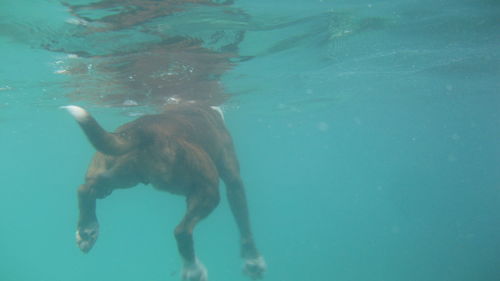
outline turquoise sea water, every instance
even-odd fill
[[[283,1],[236,1],[232,3],[182,3],[178,1],[105,1],[1,0],[0,7],[0,281],[156,281],[179,280],[181,266],[172,232],[184,212],[184,199],[143,186],[116,192],[97,204],[102,233],[92,252],[83,255],[73,242],[77,216],[76,192],[94,150],[73,120],[57,107],[71,103],[86,106],[109,131],[143,113],[155,112],[174,95],[222,104],[227,124],[235,140],[242,167],[257,244],[269,266],[265,281],[500,281],[500,1],[491,0]],[[241,274],[237,233],[225,197],[217,209],[195,229],[197,255],[207,265],[211,281],[250,280]]]

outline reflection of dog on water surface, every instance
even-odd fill
[[[212,108],[201,103],[169,104],[164,113],[144,116],[120,127],[113,133],[106,132],[88,112],[77,106],[63,106],[75,118],[97,151],[87,172],[84,184],[78,188],[79,216],[76,237],[79,248],[84,252],[88,252],[93,246],[98,236],[99,228],[96,213],[96,199],[106,197],[115,189],[132,187],[140,183],[151,184],[158,189],[186,196],[187,208],[186,214],[174,232],[180,254],[183,259],[182,279],[192,281],[207,281],[207,269],[197,258],[194,250],[192,233],[197,223],[211,213],[219,202],[219,177],[225,182],[230,206],[241,235],[241,254],[245,261],[244,272],[253,279],[261,279],[267,265],[254,244],[251,230],[244,187],[239,172],[239,166],[231,138],[225,127],[221,114]]]

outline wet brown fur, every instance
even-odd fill
[[[185,196],[187,204],[186,215],[175,229],[174,234],[178,244],[178,249],[184,261],[188,263],[194,263],[196,259],[192,236],[195,225],[209,214],[219,203],[219,177],[225,182],[230,206],[237,223],[241,236],[241,254],[246,260],[259,257],[251,232],[247,205],[243,183],[240,176],[238,160],[235,153],[232,140],[219,113],[208,106],[199,103],[186,104],[169,105],[164,113],[160,114],[143,116],[118,128],[112,135],[118,136],[128,144],[126,149],[111,153],[97,152],[87,172],[84,184],[79,187],[78,192],[80,215],[78,223],[79,245],[83,252],[87,252],[92,248],[98,235],[98,225],[95,210],[95,199],[107,197],[114,189],[129,188],[141,183],[153,185],[157,189]],[[98,151],[101,144],[91,134],[101,134],[94,119],[89,116],[89,120],[78,122]]]

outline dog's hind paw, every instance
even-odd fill
[[[257,256],[259,257],[245,259],[244,267],[243,268],[243,272],[248,276],[254,280],[261,279],[263,278],[263,275],[267,268],[266,262],[262,256]]]
[[[96,241],[98,237],[99,233],[99,227],[98,223],[93,223],[83,227],[78,227],[77,231],[76,232],[76,242],[78,246],[81,250],[82,252],[87,253],[92,248]]]
[[[197,258],[194,263],[185,263],[182,270],[182,280],[187,281],[208,281],[208,273],[206,268]]]

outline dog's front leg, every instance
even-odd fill
[[[240,175],[239,163],[232,142],[228,136],[223,156],[219,163],[221,179],[225,182],[229,204],[240,233],[240,239],[241,255],[244,260],[243,272],[254,280],[263,278],[264,272],[268,269],[264,259],[260,254],[255,244],[251,228],[247,200],[244,185]]]
[[[244,273],[254,280],[262,279],[267,267],[265,260],[259,253],[255,244],[250,225],[250,221],[248,211],[248,206],[243,183],[239,175],[234,175],[234,173],[232,178],[226,177],[225,180],[230,207],[236,220],[241,236],[241,255],[244,260],[244,265],[243,269]]]

